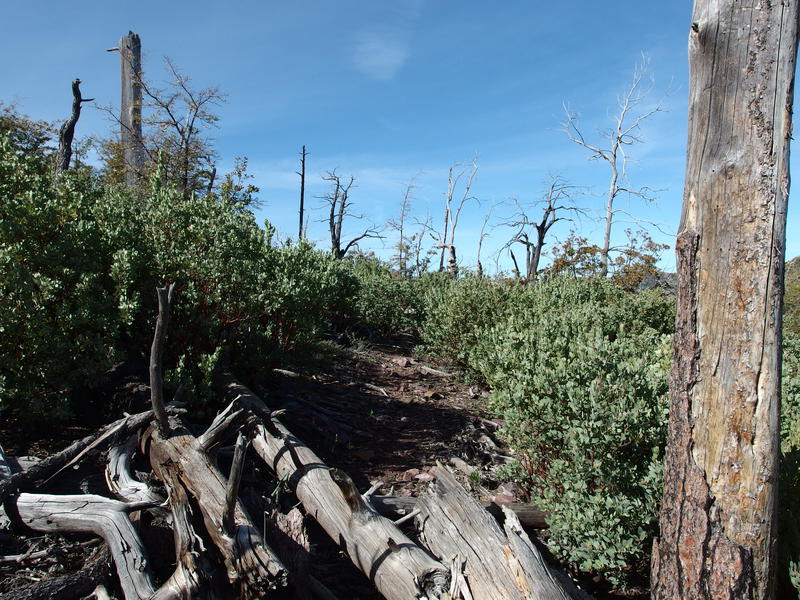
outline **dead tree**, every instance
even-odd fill
[[[536,204],[543,207],[541,216],[539,220],[532,220],[528,215],[528,210],[516,200],[517,213],[503,224],[516,230],[513,236],[503,247],[508,249],[515,244],[521,244],[525,249],[525,280],[531,282],[536,279],[543,250],[546,243],[546,237],[551,228],[558,222],[572,219],[564,216],[565,213],[583,213],[584,211],[573,204],[571,193],[577,187],[568,184],[559,176],[552,177],[542,200]],[[512,254],[512,259],[517,269],[516,257]]]
[[[142,108],[141,41],[138,35],[130,31],[127,35],[120,38],[118,47],[109,49],[109,51],[119,51],[120,55],[121,77],[121,96],[120,115],[118,119],[120,126],[120,139],[123,162],[125,184],[132,187],[136,185],[144,170],[144,150],[142,134]]]
[[[776,499],[778,473],[781,360],[781,318],[793,92],[800,7],[797,2],[758,2],[754,0],[696,0],[689,34],[690,84],[688,154],[683,208],[677,244],[678,307],[670,384],[670,425],[664,472],[664,494],[660,517],[661,537],[653,546],[652,591],[654,599],[774,598]]]
[[[492,206],[485,216],[480,230],[477,249],[477,256],[476,263],[477,272],[476,274],[479,279],[483,279],[484,273],[483,266],[481,260],[481,253],[484,239],[489,235],[485,230],[490,219],[495,206]]]
[[[391,258],[396,264],[401,276],[405,278],[410,275],[408,266],[409,256],[413,242],[413,236],[409,236],[407,232],[408,225],[407,222],[411,207],[411,201],[413,198],[413,191],[417,187],[414,182],[421,173],[417,173],[406,185],[397,220],[390,220],[388,224],[391,229],[397,231],[398,235],[398,240],[395,246],[397,253]]]
[[[71,116],[62,126],[59,131],[59,143],[58,156],[56,168],[56,178],[61,173],[69,169],[72,153],[72,144],[74,137],[75,128],[80,116],[82,103],[93,101],[94,98],[82,99],[80,88],[81,80],[76,78],[72,83],[72,89],[73,99]]]
[[[301,170],[297,173],[300,177],[300,188],[299,211],[299,225],[298,242],[304,238],[304,206],[305,184],[305,176],[307,152],[304,144],[301,153]]]
[[[100,107],[120,124],[125,184],[136,185],[149,169],[155,169],[158,164],[162,179],[175,185],[188,198],[193,192],[206,193],[212,189],[216,175],[214,163],[215,153],[208,140],[203,137],[203,132],[217,124],[218,117],[211,108],[226,101],[218,87],[196,89],[191,84],[191,79],[180,71],[169,58],[164,58],[169,77],[164,88],[158,88],[142,76],[139,36],[131,33],[120,40],[120,46],[109,51],[120,50],[122,65],[122,100],[121,113],[118,118],[110,107]]]
[[[456,247],[455,242],[455,234],[461,212],[466,202],[470,200],[478,200],[471,193],[472,184],[478,169],[478,157],[476,156],[469,167],[463,167],[459,165],[454,165],[449,168],[448,175],[448,185],[445,200],[442,234],[437,239],[437,245],[441,250],[439,266],[439,272],[443,272],[445,268],[445,253],[448,252],[447,267],[448,272],[455,278],[458,272]],[[455,205],[453,205],[461,178],[465,178],[463,190]]]
[[[361,234],[344,243],[342,237],[343,226],[346,217],[357,219],[364,217],[352,214],[349,210],[351,206],[350,193],[355,180],[353,176],[345,183],[334,169],[321,178],[331,183],[332,190],[322,198],[329,206],[328,226],[331,238],[331,252],[335,258],[340,259],[344,257],[351,248],[355,247],[362,239],[371,238],[381,238],[379,230],[373,227],[369,227]]]
[[[647,61],[643,60],[635,69],[631,84],[619,100],[619,108],[610,129],[601,133],[601,141],[596,143],[588,141],[578,125],[578,115],[565,106],[566,117],[562,129],[569,140],[588,150],[591,154],[591,159],[605,161],[610,171],[610,180],[606,201],[604,221],[605,225],[601,258],[600,276],[604,278],[608,274],[609,255],[611,251],[612,225],[619,211],[615,206],[617,198],[624,193],[648,201],[654,200],[654,190],[645,186],[634,188],[629,185],[627,175],[628,158],[627,147],[643,142],[641,135],[641,126],[644,121],[663,110],[661,102],[650,108],[643,107],[644,102],[653,87],[644,79],[647,72]]]

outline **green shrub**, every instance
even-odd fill
[[[468,376],[477,376],[483,373],[478,367],[474,353],[486,331],[495,324],[503,321],[505,308],[509,298],[521,292],[521,287],[472,277],[455,281],[440,279],[432,281],[425,293],[424,304],[427,309],[421,335],[426,351],[451,360],[465,370]]]
[[[477,332],[470,359],[492,388],[491,406],[506,419],[503,433],[521,463],[525,481],[537,503],[549,514],[550,547],[556,555],[575,564],[581,570],[602,573],[617,585],[624,586],[626,570],[646,564],[651,538],[655,532],[662,485],[661,466],[667,426],[670,335],[675,320],[671,302],[652,292],[632,295],[603,280],[556,279],[546,283],[516,289],[507,300],[502,320]]]
[[[389,265],[371,257],[356,256],[347,260],[358,283],[358,289],[354,299],[354,312],[351,324],[357,328],[363,326],[370,330],[385,336],[416,329],[421,313],[421,301],[412,280],[402,279],[392,271]]]
[[[0,137],[0,317],[0,411],[10,411],[26,418],[62,414],[68,409],[68,390],[75,385],[88,384],[109,365],[113,355],[114,310],[108,292],[110,286],[101,235],[91,213],[98,193],[91,180],[81,176],[65,175],[54,189],[46,161],[39,156],[16,153],[5,136]]]

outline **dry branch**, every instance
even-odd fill
[[[168,328],[170,316],[170,310],[174,294],[175,286],[174,282],[167,288],[157,288],[159,310],[151,350],[149,369],[152,407],[160,427],[164,433],[169,432],[169,423],[163,397],[162,357],[164,342]]]
[[[0,481],[0,502],[4,502],[9,496],[21,491],[30,490],[38,482],[53,476],[59,471],[73,464],[90,451],[97,448],[114,434],[122,435],[140,429],[152,419],[153,411],[146,411],[138,414],[124,417],[73,443],[65,449],[41,461],[26,471],[13,474],[10,478]]]
[[[131,434],[123,444],[114,445],[109,449],[105,474],[106,482],[110,491],[121,500],[129,502],[142,501],[160,504],[164,499],[155,493],[145,484],[135,479],[131,472],[131,457],[137,442],[137,436]]]

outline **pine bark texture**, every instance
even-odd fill
[[[670,431],[665,463],[665,488],[660,518],[661,536],[654,544],[652,571],[652,598],[659,599],[773,598],[773,570],[779,441],[781,322],[786,213],[789,182],[788,159],[798,23],[798,2],[753,0],[695,0],[689,41],[690,79],[688,155],[683,210],[676,248],[679,281],[678,308],[670,385]]]

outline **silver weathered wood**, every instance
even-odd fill
[[[289,481],[304,508],[345,551],[356,566],[367,575],[378,590],[389,600],[405,600],[425,596],[430,600],[441,598],[449,585],[449,570],[416,545],[391,522],[377,513],[357,494],[345,494],[333,479],[327,466],[306,446],[274,418],[257,427],[253,443],[254,450],[278,476]],[[260,416],[269,415],[269,411],[260,399],[229,375],[223,377],[225,392]]]
[[[7,501],[14,504],[16,512],[25,525],[37,531],[62,533],[67,532],[93,533],[102,537],[108,545],[114,561],[122,590],[127,600],[142,600],[150,598],[155,591],[148,563],[146,551],[128,513],[142,505],[130,504],[95,495],[53,495],[24,493]]]
[[[121,61],[121,109],[120,113],[121,143],[123,156],[125,183],[129,186],[135,186],[144,172],[144,150],[142,140],[142,92],[141,41],[139,36],[132,31],[120,39],[118,48]]]
[[[495,600],[524,600],[530,598],[553,600],[566,600],[580,597],[574,588],[570,589],[551,573],[538,551],[525,534],[513,512],[506,510],[506,532],[502,530],[497,522],[455,479],[441,464],[436,470],[436,479],[416,504],[421,513],[415,518],[422,543],[444,563],[464,565],[462,574],[472,596],[477,599],[488,598]]]
[[[228,535],[223,529],[222,524],[226,503],[227,481],[204,452],[197,439],[181,426],[174,426],[170,437],[164,437],[156,427],[152,427],[145,433],[145,442],[151,464],[156,471],[165,465],[174,465],[176,475],[189,494],[194,497],[201,512],[206,531],[223,558],[228,579],[241,599],[262,598],[270,589],[286,587],[288,574],[278,557],[265,542],[241,503],[237,501],[234,513],[232,534]]]

